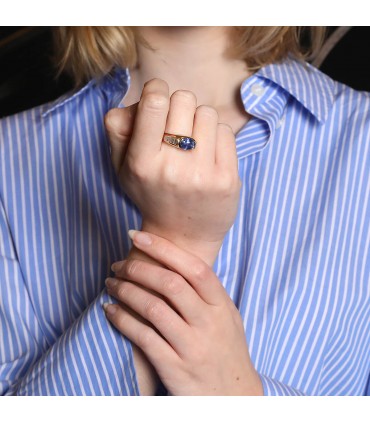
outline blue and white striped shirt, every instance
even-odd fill
[[[241,94],[245,109],[253,117],[237,135],[237,148],[240,174],[243,184],[238,215],[225,239],[214,269],[242,315],[251,358],[262,379],[265,395],[369,395],[370,338],[370,95],[340,84],[309,65],[288,59],[282,63],[266,66],[243,82]],[[101,81],[91,81],[77,93],[64,96],[56,101],[0,120],[0,393],[11,395],[139,395],[130,342],[108,324],[101,305],[109,299],[103,287],[112,263],[127,256],[131,245],[126,230],[140,228],[141,221],[137,209],[123,193],[112,168],[103,119],[107,111],[120,103],[129,86],[128,70],[118,69]]]

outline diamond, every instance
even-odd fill
[[[165,141],[169,143],[169,144],[177,147],[178,145],[178,141],[176,137],[175,136],[167,135],[165,137]]]

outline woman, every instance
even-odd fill
[[[2,343],[1,348],[1,389],[4,394],[32,395],[43,394],[153,394],[161,384],[171,395],[365,395],[369,373],[369,168],[369,96],[339,84],[301,61],[293,28],[137,28],[133,30],[115,27],[60,30],[60,42],[65,52],[64,65],[80,76],[97,77],[119,64],[111,74],[90,82],[77,93],[1,121],[1,214],[0,263]],[[177,143],[179,134],[196,140],[195,148],[186,152],[166,144],[165,132]],[[108,292],[102,289],[112,263],[116,277],[107,279]],[[129,232],[134,244],[133,250],[126,230],[142,228],[146,232]],[[104,115],[111,144],[111,156],[104,125]]]

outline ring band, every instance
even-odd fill
[[[192,138],[187,136],[177,135],[165,133],[163,137],[162,141],[169,145],[179,149],[186,150],[190,150],[195,149],[196,145],[196,141]]]

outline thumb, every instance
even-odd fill
[[[118,174],[124,159],[130,139],[132,134],[138,102],[132,105],[124,108],[113,108],[104,116],[104,122],[111,148],[111,155],[113,166],[117,174]]]

